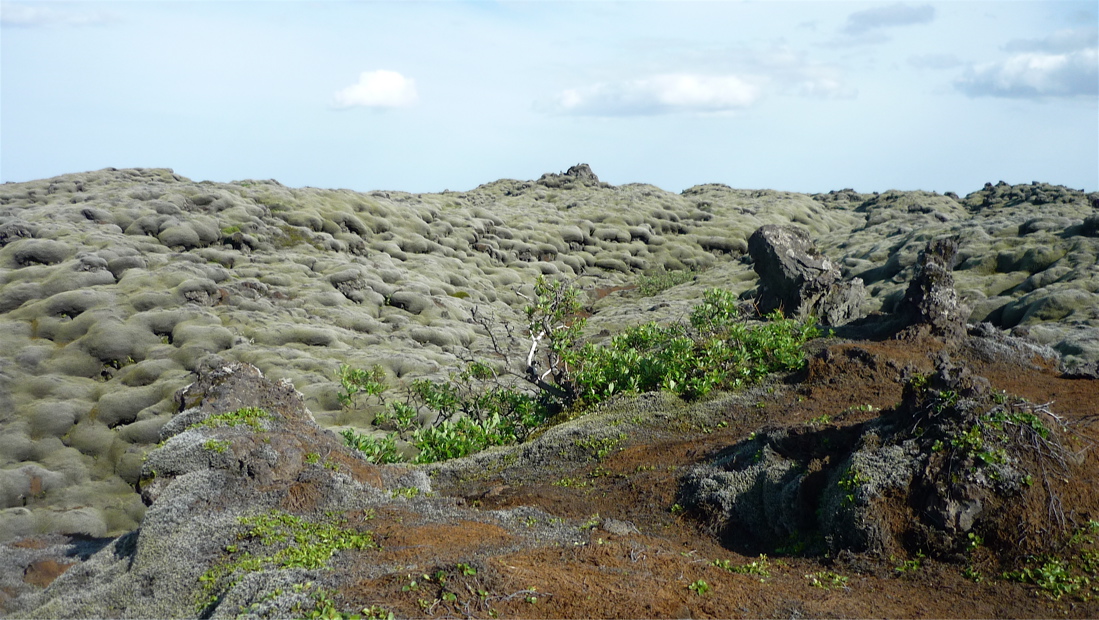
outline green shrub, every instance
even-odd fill
[[[703,396],[714,389],[740,389],[757,381],[770,373],[801,368],[805,362],[802,344],[819,334],[812,320],[803,324],[774,313],[768,316],[769,322],[752,328],[739,319],[735,297],[728,291],[713,289],[706,291],[702,303],[691,312],[689,326],[678,324],[663,326],[652,323],[631,327],[613,338],[609,346],[601,347],[589,344],[573,351],[567,361],[575,368],[572,374],[573,385],[567,386],[580,407],[591,406],[618,393],[666,390],[688,398]]]
[[[540,401],[533,395],[499,385],[497,372],[485,364],[473,363],[447,381],[417,380],[406,388],[404,400],[389,401],[383,372],[377,367],[368,374],[341,366],[341,381],[345,386],[343,394],[367,394],[374,397],[384,409],[374,417],[374,425],[394,427],[395,431],[382,440],[360,435],[349,429],[342,433],[347,444],[363,452],[370,461],[377,463],[391,463],[405,460],[397,448],[397,439],[408,441],[419,451],[413,460],[420,463],[433,462],[467,455],[493,445],[507,445],[525,440],[533,430],[544,424],[551,413],[552,402],[545,400]],[[432,425],[416,430],[417,420],[421,415],[434,421]]]
[[[502,367],[475,361],[446,381],[416,380],[406,388],[403,400],[389,401],[384,371],[378,366],[369,371],[340,366],[340,401],[349,407],[360,394],[375,398],[382,409],[373,422],[396,430],[386,440],[375,440],[350,433],[344,434],[348,444],[363,450],[373,462],[390,462],[398,457],[396,439],[408,441],[419,450],[415,462],[430,462],[468,455],[487,447],[522,442],[561,410],[581,412],[617,394],[667,390],[687,398],[700,397],[715,389],[740,389],[773,372],[797,369],[804,365],[803,343],[819,334],[813,322],[800,323],[775,312],[762,325],[750,326],[738,315],[736,297],[729,291],[712,289],[705,292],[702,303],[694,308],[687,323],[660,325],[652,322],[634,326],[613,337],[608,347],[577,343],[585,322],[577,291],[564,281],[552,282],[540,276],[535,285],[536,298],[525,308],[527,355],[522,362],[508,358],[507,351],[519,348],[510,328],[503,330],[512,341],[506,344],[499,340],[500,329],[474,310],[473,319],[488,329],[495,351],[505,358]],[[430,425],[414,431],[417,419],[434,420]]]
[[[342,364],[339,369],[339,379],[342,388],[337,395],[340,402],[344,407],[350,408],[354,403],[355,398],[360,394],[377,396],[386,389],[384,370],[378,365],[373,366],[369,371],[352,367]]]
[[[382,439],[378,439],[357,433],[349,428],[340,433],[348,446],[362,452],[370,462],[377,464],[401,462],[405,460],[397,448],[395,432]]]

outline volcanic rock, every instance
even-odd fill
[[[790,316],[817,316],[823,325],[839,326],[863,316],[866,293],[861,279],[855,278],[850,281],[843,281],[840,269],[818,251],[805,230],[795,226],[768,225],[759,228],[748,240],[748,251],[753,261],[753,266],[760,279],[758,304],[760,312],[765,314],[778,309]]]
[[[932,334],[948,340],[954,340],[966,334],[966,321],[970,313],[970,309],[960,303],[954,287],[952,272],[958,252],[958,242],[954,239],[943,239],[930,242],[917,259],[916,273],[907,290],[899,309],[902,320],[909,324],[926,326]]]

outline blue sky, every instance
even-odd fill
[[[675,192],[700,183],[811,192],[851,187],[864,192],[912,188],[966,194],[988,182],[1044,181],[1099,191],[1099,19],[1096,2],[1014,1],[977,2],[687,1],[565,2],[561,1],[151,2],[6,2],[0,7],[0,181],[22,181],[107,167],[168,167],[195,180],[275,179],[292,186],[428,192],[464,190],[501,178],[531,179],[584,161],[609,183],[647,182]]]

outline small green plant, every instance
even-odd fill
[[[346,429],[340,433],[348,446],[362,452],[366,459],[375,464],[404,462],[404,456],[398,451],[396,441],[396,434],[394,433],[380,439],[358,433],[350,429]]]
[[[859,472],[852,465],[841,478],[837,484],[845,493],[843,500],[843,506],[851,506],[855,504],[857,497],[857,490],[863,484],[869,482],[868,478]]]
[[[820,571],[820,572],[804,575],[811,586],[827,590],[834,588],[841,588],[846,587],[848,581],[848,577],[829,571]]]
[[[757,559],[745,564],[739,565],[733,565],[730,560],[724,560],[718,559],[713,561],[713,565],[733,573],[758,576],[761,582],[771,576],[771,568],[769,560],[765,554],[761,554]]]
[[[373,366],[369,371],[344,365],[340,365],[338,376],[342,388],[337,395],[340,402],[344,407],[351,407],[359,394],[370,395],[379,395],[386,390],[384,369],[378,365]]]
[[[705,581],[700,579],[688,585],[687,588],[699,596],[703,596],[709,593],[712,587]]]
[[[304,459],[306,463],[311,464],[317,464],[320,459],[320,455],[317,453],[311,453],[313,452],[305,454]]]
[[[927,556],[921,551],[917,551],[916,557],[911,559],[902,561],[900,564],[894,567],[894,571],[898,574],[904,574],[917,572],[923,567],[923,561]]]
[[[823,414],[823,415],[810,419],[809,424],[813,426],[825,426],[831,424],[832,420],[828,414]]]
[[[1018,571],[1005,572],[1002,576],[1006,579],[1035,585],[1045,592],[1052,599],[1059,600],[1065,595],[1078,594],[1082,589],[1090,584],[1090,579],[1085,576],[1072,575],[1066,562],[1058,558],[1049,557],[1042,560],[1040,566],[1032,568],[1028,567]]]
[[[416,487],[404,487],[390,490],[390,495],[395,498],[400,497],[411,499],[418,497],[422,492],[420,488]]]
[[[972,565],[967,565],[962,571],[962,576],[976,583],[980,583],[983,579],[983,575],[981,571]]]
[[[605,460],[618,445],[628,437],[625,433],[620,433],[615,437],[592,438],[576,441],[577,446],[584,449],[589,452],[594,459],[601,462]]]
[[[311,594],[314,601],[312,607],[304,608],[300,605],[296,605],[294,609],[298,617],[314,620],[394,620],[395,616],[392,612],[382,607],[373,605],[362,609],[358,613],[341,611],[331,597],[335,596],[335,591],[322,588],[318,588]]]
[[[231,442],[219,440],[211,439],[202,444],[205,450],[217,453],[225,453],[231,445]]]
[[[256,407],[244,407],[231,412],[212,415],[195,424],[191,425],[191,428],[204,427],[210,428],[225,427],[236,427],[242,425],[246,425],[256,432],[261,432],[265,430],[261,420],[271,419],[271,415],[266,410]]]
[[[679,270],[667,271],[661,270],[642,275],[637,279],[637,292],[639,296],[644,297],[652,296],[675,286],[692,281],[695,277],[695,271]]]
[[[975,532],[969,532],[967,535],[968,541],[967,546],[967,550],[971,553],[983,546],[984,542],[984,538]]]

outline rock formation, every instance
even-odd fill
[[[923,326],[933,334],[947,340],[955,340],[966,334],[966,322],[971,310],[961,304],[954,286],[952,271],[955,265],[959,243],[954,239],[943,239],[929,242],[926,248],[920,252],[917,262],[915,276],[911,282],[898,309],[898,313],[905,324]]]
[[[1042,497],[1051,492],[1052,477],[1072,477],[1067,428],[1043,406],[997,396],[990,391],[988,381],[943,358],[932,375],[909,377],[901,403],[868,422],[837,428],[808,426],[766,429],[722,452],[718,458],[695,468],[684,477],[680,498],[731,547],[744,550],[783,548],[794,542],[814,548],[814,552],[860,552],[882,557],[920,552],[959,559],[976,528],[999,535],[1032,527],[1030,544],[1038,546],[1043,528],[1047,535],[1058,527],[1056,515],[1050,523],[1034,524],[1023,506],[1057,501],[1056,497]],[[1022,555],[1031,547],[1019,544],[1014,551]],[[1043,485],[1030,486],[1040,477]]]
[[[823,325],[838,326],[862,317],[866,299],[865,287],[860,277],[845,281],[839,268],[818,251],[806,231],[796,226],[765,225],[754,232],[748,240],[748,251],[753,261],[753,267],[760,279],[758,294],[759,311],[764,314],[780,308],[787,316],[805,317],[811,315],[816,316]]]
[[[566,172],[558,174],[554,173],[544,173],[535,183],[549,188],[560,189],[572,189],[579,185],[595,187],[608,188],[612,186],[599,180],[588,164],[582,163],[570,167]]]

